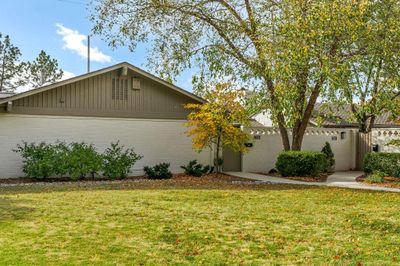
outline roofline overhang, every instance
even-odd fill
[[[12,96],[0,99],[0,104],[2,104],[39,93],[61,86],[89,78],[98,75],[102,74],[119,69],[123,67],[126,67],[131,70],[150,79],[168,87],[175,91],[184,95],[201,103],[205,103],[207,101],[202,98],[179,87],[154,75],[139,68],[127,62],[123,62],[118,64],[81,75],[64,80],[24,92],[16,94]]]

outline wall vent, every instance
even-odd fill
[[[137,77],[132,77],[132,89],[135,90],[140,90],[141,88],[141,80]]]
[[[128,100],[128,80],[125,78],[113,78],[112,81],[112,100]]]

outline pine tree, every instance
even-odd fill
[[[22,77],[22,72],[25,66],[25,63],[19,61],[21,54],[20,49],[12,44],[8,35],[3,36],[0,32],[0,92],[9,92],[15,90],[16,88],[25,84],[25,82]]]
[[[324,147],[322,149],[322,153],[324,153],[326,157],[327,161],[325,170],[328,172],[330,172],[334,170],[335,161],[334,156],[334,154],[331,148],[331,146],[329,142],[326,142]]]
[[[53,83],[61,79],[63,75],[63,71],[59,68],[57,60],[53,59],[42,50],[38,56],[33,62],[29,62],[27,66],[27,80],[32,87],[37,88],[49,84]]]

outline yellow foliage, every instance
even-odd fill
[[[229,148],[238,152],[245,152],[246,148],[244,144],[248,139],[248,135],[240,129],[240,125],[248,125],[248,113],[238,101],[241,96],[241,91],[232,90],[229,84],[217,84],[216,87],[205,96],[207,102],[203,104],[186,104],[185,108],[192,111],[188,116],[188,122],[184,125],[188,127],[186,134],[192,138],[193,148],[200,151],[207,147],[216,146],[217,151],[224,147]]]

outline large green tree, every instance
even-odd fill
[[[0,92],[9,92],[14,90],[18,87],[24,85],[25,82],[22,77],[22,73],[26,64],[22,62],[20,60],[21,53],[18,47],[14,46],[11,42],[10,37],[7,35],[3,36],[0,32]]]
[[[101,0],[94,0],[91,19],[95,23],[94,32],[104,36],[111,46],[127,45],[133,50],[139,42],[150,41],[153,45],[149,63],[164,77],[173,77],[185,69],[197,66],[201,75],[197,80],[216,79],[221,78],[253,87],[259,92],[258,109],[270,109],[274,122],[279,126],[284,149],[301,150],[303,137],[315,104],[319,96],[328,88],[335,88],[346,62],[363,49],[352,44],[359,39],[370,19],[369,6],[376,1],[332,0],[277,0]],[[292,142],[288,139],[292,131]]]
[[[32,87],[35,88],[40,87],[44,85],[53,83],[61,79],[63,75],[63,71],[59,68],[57,60],[50,57],[50,55],[47,55],[45,51],[42,50],[35,60],[32,62],[28,62],[26,70],[27,76],[27,80]]]
[[[387,112],[391,114],[392,118],[397,118],[400,114],[400,53],[400,6],[398,1],[375,1],[368,6],[370,17],[365,28],[365,33],[353,44],[363,51],[352,58],[343,72],[343,83],[341,83],[339,91],[333,91],[327,98],[328,102],[333,102],[337,105],[350,105],[350,109],[352,113],[351,119],[358,123],[360,132],[367,133],[371,131],[377,117]]]

